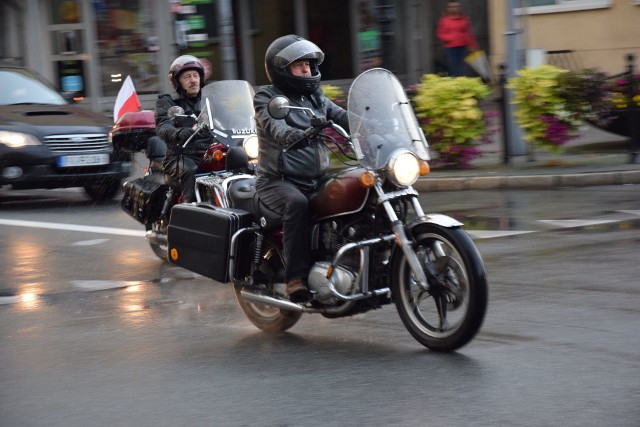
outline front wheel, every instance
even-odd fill
[[[95,202],[104,202],[112,199],[119,190],[120,190],[122,182],[121,180],[113,180],[105,180],[99,183],[89,184],[85,185],[84,189],[87,195]]]
[[[425,289],[418,284],[404,255],[398,256],[394,263],[393,274],[392,292],[399,315],[405,326],[414,338],[432,351],[453,351],[467,344],[478,332],[485,316],[488,299],[488,289],[483,262],[471,239],[461,228],[447,228],[432,224],[423,224],[414,229],[414,250],[428,279],[428,288]]]

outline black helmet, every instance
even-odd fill
[[[314,92],[319,86],[321,75],[318,65],[322,63],[324,59],[324,54],[318,46],[311,42],[297,35],[287,35],[279,38],[272,42],[268,48],[265,55],[265,69],[270,82],[284,90],[304,94],[309,94]],[[311,71],[311,77],[299,77],[291,74],[288,67],[291,63],[303,59],[309,60]]]
[[[176,92],[180,92],[182,89],[180,88],[179,77],[182,72],[189,70],[196,70],[200,77],[200,85],[204,85],[204,68],[196,56],[188,55],[182,55],[174,60],[170,67],[168,75],[170,81],[173,88]]]

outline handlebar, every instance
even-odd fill
[[[182,148],[186,148],[186,147],[196,136],[200,131],[206,127],[207,127],[207,124],[205,123],[199,123],[195,129],[195,132],[188,138],[182,146]]]

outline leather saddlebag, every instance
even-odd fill
[[[164,183],[164,177],[160,174],[152,174],[137,179],[126,182],[123,186],[124,195],[121,204],[122,209],[139,222],[143,224],[147,224],[152,223],[160,219],[165,200],[168,187]]]
[[[222,283],[230,282],[229,262],[231,255],[238,261],[238,253],[230,254],[231,239],[237,230],[251,226],[251,216],[247,211],[231,208],[222,208],[206,203],[196,204],[179,204],[173,207],[168,228],[168,258],[170,262],[196,273],[210,278]],[[246,255],[246,244],[239,244],[235,252],[243,252],[239,255]],[[244,238],[240,241],[246,242]]]

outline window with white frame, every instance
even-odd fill
[[[521,0],[518,11],[520,13],[532,14],[545,13],[563,12],[583,10],[611,7],[613,0]],[[638,4],[640,4],[640,0],[632,0]]]

